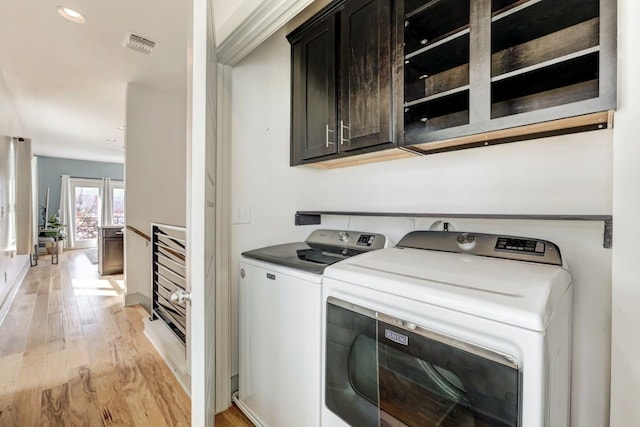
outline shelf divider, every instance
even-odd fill
[[[575,52],[556,58],[506,73],[491,78],[492,83],[496,82],[520,75],[557,64],[573,59],[588,55],[592,53],[599,52],[599,46],[592,47]]]
[[[446,91],[442,92],[429,96],[425,97],[409,102],[405,103],[406,108],[417,105],[421,104],[451,95],[469,90],[470,86],[468,84],[463,86],[459,87]]]
[[[428,45],[422,48],[405,55],[405,60],[408,60],[423,53],[461,37],[470,33],[470,29],[467,27],[462,28],[464,29],[459,30],[444,38],[438,41]]]
[[[520,2],[520,4],[514,7],[510,7],[506,10],[504,12],[500,12],[492,17],[491,22],[495,22],[506,17],[511,15],[536,4],[543,0],[529,0],[527,1]]]

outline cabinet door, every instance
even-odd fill
[[[340,143],[340,152],[392,142],[391,28],[390,0],[349,0],[344,6],[341,19],[341,45],[340,49],[341,65],[341,82],[338,139]]]
[[[336,139],[338,134],[336,127],[336,102],[335,31],[335,15],[331,15],[304,34],[302,38],[292,46],[292,140],[291,165],[299,164],[301,160],[305,160],[336,153],[337,149]]]
[[[123,272],[123,240],[121,236],[120,238],[104,238],[103,242],[104,248],[102,255],[103,256],[102,265],[103,270],[102,273],[104,275],[119,274]]]

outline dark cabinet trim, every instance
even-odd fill
[[[299,41],[304,35],[308,31],[313,27],[335,13],[336,12],[341,9],[348,0],[337,0],[332,2],[319,11],[311,18],[298,27],[286,36],[286,37],[290,44],[293,44]]]

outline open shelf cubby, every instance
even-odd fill
[[[409,136],[465,124],[469,122],[469,93],[468,86],[462,90],[441,97],[437,97],[405,108],[405,130],[406,136]]]
[[[442,40],[469,27],[470,11],[470,0],[446,0],[418,1],[405,1],[405,24],[404,41],[406,55]]]
[[[439,45],[420,54],[405,59],[405,103],[410,103],[416,100],[452,90],[469,84],[469,36],[468,32],[446,43]]]
[[[491,37],[491,47],[492,53],[511,48],[590,20],[599,16],[599,0],[567,0],[563,1],[553,0],[530,0],[520,6],[528,6],[521,9],[515,8],[494,16],[492,20]],[[565,40],[563,44],[569,44]]]
[[[407,0],[404,4],[405,15],[404,42],[404,79],[405,135],[413,135],[458,126],[469,122],[469,82],[470,36],[470,0]]]
[[[511,78],[501,80],[491,83],[492,95],[491,118],[501,117],[555,106],[598,97],[599,53],[595,52],[589,54],[558,63],[526,73],[519,74]]]
[[[491,52],[491,119],[582,101],[599,96],[599,41],[600,27],[599,10],[600,4],[598,0],[530,0],[522,1],[492,0]]]

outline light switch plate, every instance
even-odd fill
[[[233,224],[251,224],[251,209],[249,205],[242,205],[236,207],[233,212]]]

